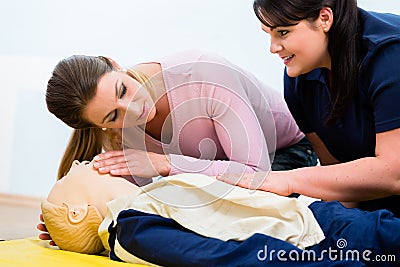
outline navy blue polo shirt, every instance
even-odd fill
[[[351,103],[343,118],[330,127],[326,127],[324,123],[327,117],[330,99],[327,76],[328,72],[326,69],[316,69],[306,74],[294,78],[288,77],[285,71],[284,83],[285,87],[284,93],[286,102],[301,130],[305,133],[316,132],[333,156],[342,162],[346,162],[363,157],[375,155],[375,134],[400,127],[400,16],[389,14],[383,14],[364,11],[360,9],[360,18],[363,27],[362,44],[366,52],[362,64],[358,78],[359,84],[358,94]]]
[[[328,86],[328,70],[320,68],[294,78],[289,77],[285,71],[284,80],[284,95],[289,108],[300,128],[305,133],[315,132],[319,136],[333,156],[341,162],[345,162],[369,156],[375,156],[376,133],[392,130],[400,127],[400,16],[366,11],[359,9],[359,15],[362,31],[361,42],[363,54],[363,58],[358,77],[358,91],[343,117],[334,124],[328,127],[324,123],[327,118],[330,100],[330,94]]]

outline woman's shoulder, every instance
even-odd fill
[[[150,72],[157,72],[161,70],[164,71],[172,71],[175,69],[179,69],[179,72],[182,72],[182,67],[186,65],[189,66],[196,62],[217,61],[221,61],[225,59],[215,53],[210,52],[201,50],[191,49],[193,50],[184,50],[170,53],[163,56],[158,57],[154,59],[138,63],[133,67],[148,74]]]
[[[360,22],[362,34],[362,40],[369,50],[380,46],[392,41],[398,42],[400,39],[400,16],[395,14],[387,13],[381,13],[359,9]]]
[[[159,61],[163,68],[168,68],[175,66],[190,65],[201,62],[207,63],[208,62],[224,64],[228,62],[225,58],[218,54],[214,52],[202,50],[190,49],[192,50],[184,50],[168,54],[160,59]]]
[[[380,88],[376,82],[380,83],[379,85],[386,84],[391,82],[396,85],[397,81],[392,80],[398,78],[392,75],[387,75],[388,70],[392,70],[397,68],[397,63],[400,59],[400,16],[395,14],[367,11],[360,9],[360,20],[362,31],[362,50],[364,54],[362,59],[362,63],[360,67],[360,77],[362,77],[362,82],[365,86],[361,88]],[[374,81],[374,86],[368,86]]]

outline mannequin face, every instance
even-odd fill
[[[90,254],[96,254],[101,252],[104,248],[97,232],[98,228],[106,214],[106,203],[116,198],[134,193],[140,190],[137,186],[120,177],[116,177],[106,174],[100,174],[93,166],[92,162],[81,163],[75,161],[66,176],[56,182],[53,188],[48,195],[47,202],[42,202],[42,212],[46,226],[52,238],[61,249],[71,251]]]
[[[72,165],[70,170],[66,176],[56,182],[53,188],[50,192],[47,199],[51,203],[60,206],[68,206],[70,210],[75,210],[74,217],[79,220],[79,213],[83,216],[87,211],[87,206],[89,205],[97,208],[102,216],[105,217],[106,211],[106,203],[118,197],[131,194],[140,189],[137,186],[120,177],[112,176],[108,174],[99,174],[97,170],[93,167],[93,163],[80,163],[75,161]]]

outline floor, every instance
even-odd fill
[[[40,204],[44,199],[36,197],[0,193],[0,240],[8,240],[39,236],[37,235],[41,232],[36,229],[36,226],[39,222],[40,208]]]

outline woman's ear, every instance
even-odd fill
[[[330,29],[332,25],[334,20],[333,16],[333,12],[331,8],[327,7],[325,7],[320,10],[320,14],[319,18],[321,22],[321,26],[324,32],[328,32]]]
[[[78,223],[80,222],[87,216],[88,212],[88,205],[86,204],[75,205],[63,203],[62,206],[66,207],[68,210],[68,220],[72,223]]]

